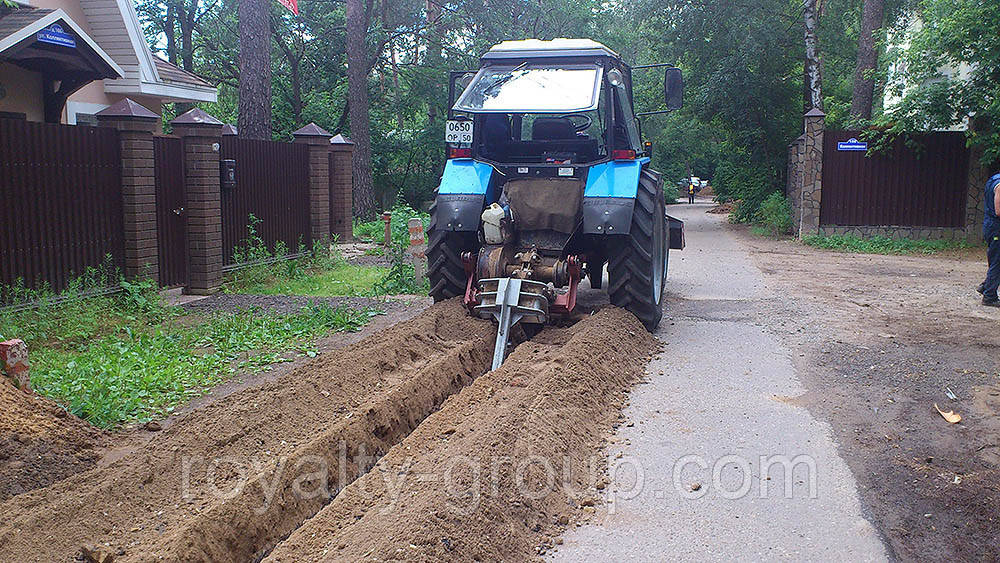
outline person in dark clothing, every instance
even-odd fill
[[[695,188],[693,183],[689,183],[688,192],[689,205],[690,204],[694,204],[695,202]]]
[[[997,290],[1000,285],[1000,217],[996,214],[1000,207],[1000,190],[996,189],[1000,181],[1000,174],[996,174],[987,181],[984,192],[984,211],[983,236],[988,245],[987,250],[988,268],[986,278],[976,290],[983,295],[982,304],[989,306],[1000,307]]]

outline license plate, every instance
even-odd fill
[[[471,144],[473,141],[473,121],[469,120],[449,120],[446,124],[446,132],[445,139],[446,143],[459,144]]]

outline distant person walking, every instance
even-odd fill
[[[987,250],[988,268],[986,278],[982,284],[976,290],[983,295],[982,305],[1000,307],[997,290],[1000,285],[1000,218],[996,213],[1000,208],[1000,190],[996,189],[1000,181],[1000,174],[996,174],[987,181],[984,192],[984,209],[983,236],[987,243]]]
[[[689,182],[688,192],[688,196],[689,204],[694,204],[695,202],[695,187],[692,181],[690,184]]]

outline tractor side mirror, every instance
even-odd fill
[[[664,94],[667,108],[671,110],[676,110],[681,108],[683,104],[683,78],[681,69],[677,68],[669,68],[665,71],[664,86]]]

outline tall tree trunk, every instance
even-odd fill
[[[166,17],[164,28],[164,34],[166,39],[167,53],[167,60],[173,64],[177,64],[177,58],[178,52],[176,40],[176,8],[171,4],[167,4]]]
[[[269,6],[266,0],[239,0],[238,10],[240,42],[239,57],[239,83],[238,128],[241,136],[256,139],[271,140],[271,79],[269,17]]]
[[[394,43],[390,45],[390,66],[391,70],[394,95],[394,101],[396,105],[396,117],[397,127],[401,132],[404,128],[404,118],[401,110],[403,101],[403,93],[400,87],[399,78],[398,62],[397,57],[396,46]]]
[[[854,118],[867,120],[871,118],[872,114],[875,82],[874,77],[870,75],[877,65],[878,54],[876,50],[876,42],[875,31],[881,28],[883,22],[884,6],[884,0],[864,0],[860,34],[858,44],[857,64],[854,78],[851,110],[851,114]]]
[[[436,93],[447,90],[444,85],[437,82],[438,72],[442,65],[442,43],[440,18],[442,13],[440,2],[445,0],[427,0],[426,4],[427,30],[428,43],[426,57],[426,63],[434,80],[431,91],[432,95],[428,97],[428,124],[431,129],[435,128],[438,110]]]
[[[803,5],[804,37],[805,45],[804,78],[805,82],[804,87],[805,110],[818,109],[823,110],[821,79],[821,72],[819,48],[817,33],[819,16],[818,4],[821,0],[804,0]]]
[[[346,47],[348,63],[348,90],[351,139],[354,143],[353,161],[354,213],[357,217],[367,219],[373,217],[376,211],[371,163],[371,145],[369,115],[369,99],[367,79],[369,66],[365,41],[368,26],[365,8],[361,0],[346,0]]]

